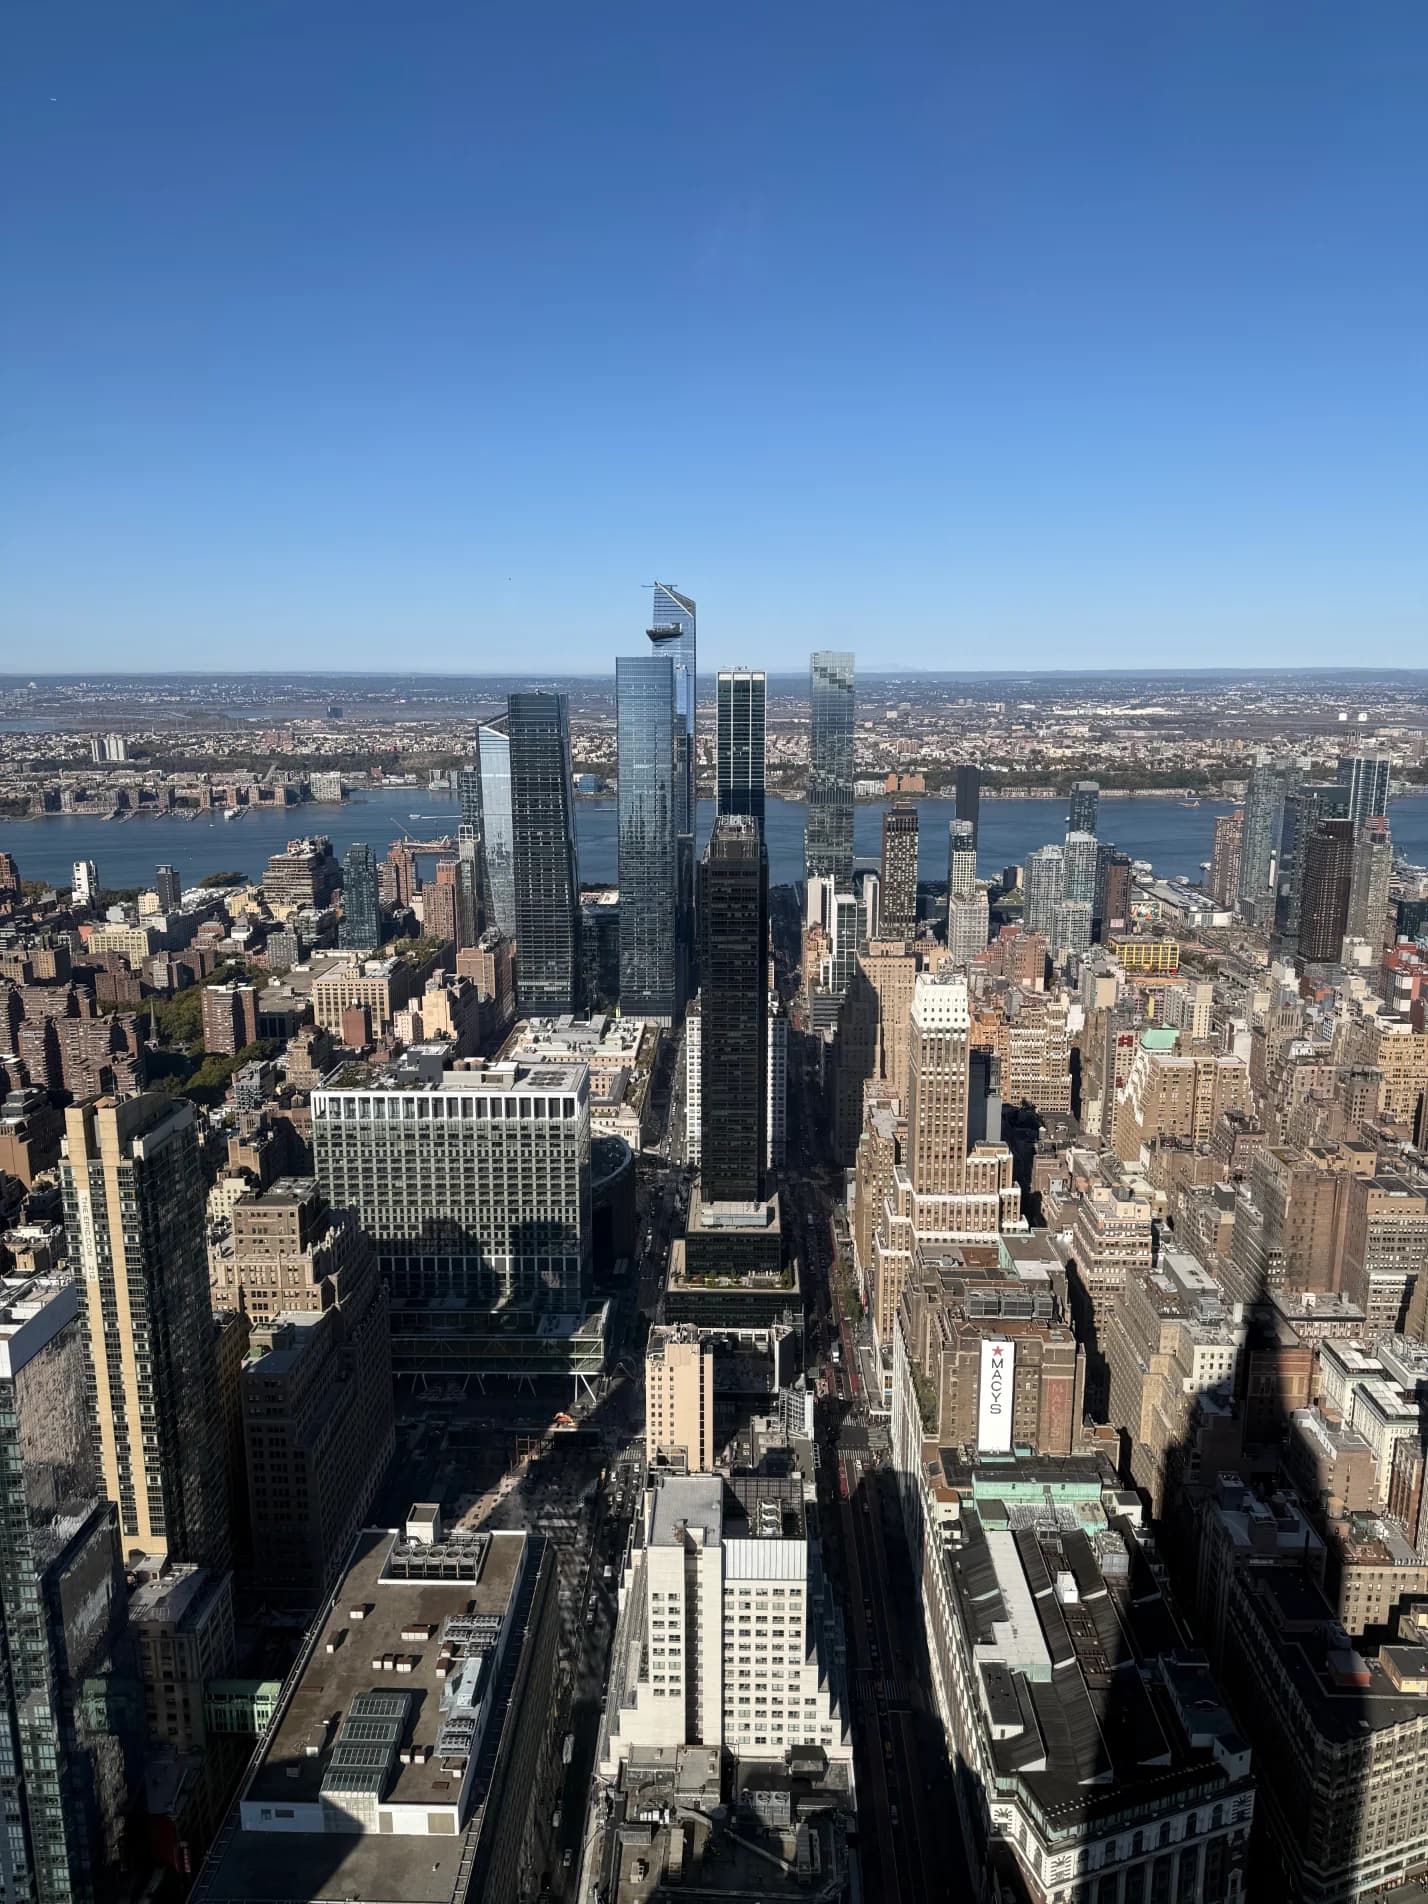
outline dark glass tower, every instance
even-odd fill
[[[1354,862],[1355,828],[1348,819],[1333,819],[1322,822],[1310,837],[1304,851],[1298,942],[1299,955],[1307,963],[1336,963],[1341,956],[1347,923]]]
[[[955,780],[955,810],[957,819],[970,821],[973,829],[973,845],[979,845],[979,815],[982,774],[979,767],[965,763],[956,769]]]
[[[678,1010],[676,932],[677,855],[674,819],[675,701],[673,661],[670,653],[658,651],[633,658],[616,658],[617,703],[619,910],[619,997],[623,1015],[672,1022]]]
[[[345,949],[370,950],[379,946],[382,938],[378,888],[378,867],[375,851],[368,842],[353,842],[343,855],[343,885],[344,907],[339,933],[339,945]]]
[[[1099,787],[1097,782],[1090,780],[1072,782],[1070,793],[1070,804],[1067,833],[1083,833],[1095,835],[1098,815]]]
[[[810,668],[810,737],[805,854],[805,878],[828,876],[841,883],[851,882],[853,869],[854,695],[854,656],[848,652],[822,651],[812,654]]]
[[[1296,771],[1291,765],[1260,762],[1251,768],[1246,796],[1239,890],[1241,898],[1256,899],[1271,890],[1273,865],[1281,850],[1286,790]]]
[[[1323,822],[1346,818],[1350,789],[1339,782],[1310,783],[1299,781],[1286,792],[1282,816],[1280,849],[1277,869],[1274,932],[1276,948],[1291,953],[1297,948],[1303,919],[1306,874],[1311,843]]]
[[[755,819],[762,831],[765,811],[765,740],[766,676],[762,671],[720,670],[717,682],[717,811],[719,815],[747,815]]]
[[[573,830],[572,787],[567,703],[563,696],[544,691],[512,693],[508,700],[509,784],[512,820],[514,905],[518,999],[521,1012],[540,1015],[567,1013],[578,1008],[579,895]]]
[[[759,1199],[766,1148],[767,985],[765,964],[768,922],[768,860],[754,816],[718,816],[701,867],[701,1189],[705,1202],[752,1202]]]
[[[478,837],[481,843],[480,883],[486,909],[485,926],[497,928],[511,938],[516,936],[516,913],[510,741],[502,723],[483,724],[477,735],[479,774]],[[462,817],[465,822],[466,800],[463,796]]]

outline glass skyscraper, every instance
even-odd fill
[[[1070,803],[1067,833],[1083,833],[1095,835],[1097,827],[1099,792],[1099,784],[1092,780],[1080,780],[1071,784]]]
[[[509,784],[512,824],[517,991],[521,1012],[539,1015],[567,1013],[578,1008],[580,917],[572,806],[573,799],[567,702],[564,696],[545,691],[512,693],[508,699]]]
[[[1356,825],[1362,825],[1366,820],[1386,816],[1390,781],[1390,761],[1386,755],[1367,755],[1339,756],[1337,764],[1337,780],[1348,788],[1347,817]]]
[[[754,1202],[760,1197],[767,1142],[767,1003],[768,867],[760,830],[753,816],[720,815],[701,865],[701,1184],[705,1201]]]
[[[765,747],[766,675],[761,671],[721,670],[717,679],[717,811],[720,816],[748,815],[757,820],[761,833],[765,815]]]
[[[369,842],[353,842],[343,855],[343,916],[339,932],[339,944],[343,949],[371,950],[379,946],[382,938],[378,888],[378,870],[376,854]]]
[[[1242,898],[1253,899],[1271,890],[1273,865],[1280,853],[1287,779],[1295,770],[1287,765],[1261,762],[1252,767],[1246,796],[1239,891]]]
[[[678,1010],[676,934],[677,863],[674,803],[675,739],[675,693],[672,655],[657,650],[644,656],[616,658],[617,706],[619,910],[619,994],[622,1014],[671,1024]]]
[[[972,827],[974,848],[979,844],[979,817],[982,774],[978,765],[964,764],[957,767],[955,775],[955,814],[958,819],[969,821]]]
[[[486,910],[485,924],[515,938],[516,913],[510,741],[507,734],[498,723],[488,723],[478,730],[479,795],[476,832],[481,844],[481,880]],[[467,798],[462,795],[462,824],[466,824]]]
[[[805,878],[831,877],[841,884],[851,881],[853,868],[854,698],[854,655],[840,651],[819,651],[810,656],[810,739],[805,850]]]
[[[673,821],[676,844],[676,933],[677,993],[681,1000],[692,994],[696,961],[695,835],[697,828],[697,694],[696,605],[693,599],[662,583],[654,583],[648,637],[657,652],[668,654],[673,665],[675,720],[673,784]]]
[[[105,1500],[88,1397],[84,1326],[79,1283],[46,1277],[7,1283],[0,1318],[6,1351],[0,1361],[0,1623],[5,1671],[0,1677],[0,1826],[4,1833],[0,1896],[52,1904],[122,1895],[125,1887],[118,1866],[138,1729],[137,1699],[117,1731],[126,1702],[118,1696],[126,1667],[125,1594],[115,1507]]]

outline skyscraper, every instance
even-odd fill
[[[884,938],[912,939],[916,934],[919,815],[917,807],[907,803],[897,803],[886,810],[883,817],[880,877],[879,930]]]
[[[1295,771],[1291,766],[1262,761],[1252,766],[1246,798],[1239,891],[1242,898],[1255,899],[1271,890],[1274,863],[1280,850],[1287,779]]]
[[[1244,808],[1236,808],[1229,814],[1218,816],[1214,823],[1212,854],[1209,878],[1209,894],[1215,904],[1224,907],[1233,907],[1240,891],[1245,815]]]
[[[1068,833],[1083,833],[1095,835],[1097,826],[1099,794],[1099,784],[1092,780],[1080,780],[1072,783],[1070,794],[1070,804],[1068,822]]]
[[[105,1099],[68,1109],[62,1177],[69,1259],[82,1279],[97,1438],[105,1491],[117,1505],[124,1550],[222,1567],[228,1556],[223,1457],[205,1239],[205,1192],[193,1107],[156,1091],[119,1101]]]
[[[970,1008],[965,978],[945,979],[923,974],[917,977],[912,1001],[908,1072],[908,1168],[914,1190],[923,1194],[960,1194],[966,1187],[970,1061]]]
[[[369,843],[359,841],[351,844],[343,855],[343,915],[339,931],[339,945],[345,949],[370,950],[381,945],[382,935],[378,888],[378,869],[375,851]]]
[[[154,890],[159,902],[160,910],[166,913],[177,910],[180,906],[182,893],[181,879],[172,865],[161,865],[155,871]]]
[[[1053,844],[1036,849],[1027,856],[1024,873],[1024,922],[1027,930],[1051,937],[1054,924],[1056,908],[1064,896],[1064,856],[1061,848]]]
[[[1302,857],[1303,873],[1298,922],[1298,952],[1306,963],[1334,963],[1340,958],[1347,923],[1354,862],[1354,827],[1347,819],[1330,819],[1319,824],[1307,841]]]
[[[1100,938],[1106,931],[1125,927],[1129,919],[1131,888],[1131,862],[1128,855],[1105,842],[1098,849],[1096,898],[1093,907],[1093,936]]]
[[[696,604],[692,599],[659,582],[654,583],[648,636],[658,652],[669,654],[672,663],[676,723],[674,793],[674,823],[676,835],[693,837],[696,829],[697,707],[696,639]]]
[[[1276,871],[1274,934],[1279,948],[1292,953],[1297,947],[1302,921],[1304,893],[1310,843],[1324,821],[1346,818],[1349,789],[1343,782],[1309,782],[1296,775],[1287,786],[1282,818],[1280,851]]]
[[[1372,945],[1381,945],[1385,937],[1392,866],[1392,847],[1385,820],[1375,820],[1356,828],[1351,883],[1345,936],[1360,939]]]
[[[675,714],[673,659],[669,652],[656,652],[616,660],[617,702],[619,922],[619,996],[623,1014],[671,1024],[678,1010],[676,932],[677,865],[674,804]]]
[[[1348,788],[1347,817],[1357,826],[1370,819],[1384,817],[1387,812],[1391,764],[1386,754],[1374,753],[1338,757],[1337,780]]]
[[[479,838],[482,822],[482,802],[481,771],[478,759],[457,771],[456,784],[460,832],[470,832]]]
[[[765,727],[766,677],[762,671],[720,670],[717,679],[717,811],[719,815],[750,815],[762,829],[765,811]]]
[[[810,658],[810,739],[805,850],[805,879],[827,876],[842,884],[852,880],[853,864],[854,696],[854,656],[844,651],[816,651]]]
[[[480,876],[486,911],[485,926],[495,928],[514,940],[516,932],[515,859],[510,740],[502,723],[484,723],[478,731]],[[469,788],[463,797],[462,820],[464,825],[471,795]]]
[[[765,963],[768,925],[767,859],[757,822],[751,814],[718,816],[701,865],[700,901],[702,1030],[701,1051],[701,1180],[706,1202],[754,1202],[759,1200],[766,1152],[768,1007]]]
[[[565,697],[544,690],[510,694],[507,721],[511,797],[517,985],[521,1012],[533,1014],[570,1012],[579,1006],[579,893],[574,842],[568,712]]]
[[[965,819],[955,818],[949,823],[948,856],[948,900],[971,898],[977,890],[977,858],[973,823]]]
[[[1091,831],[1072,831],[1066,835],[1063,850],[1063,898],[1092,906],[1095,900],[1099,857],[1097,840]]]
[[[696,942],[695,901],[695,836],[697,828],[697,705],[696,606],[694,600],[657,581],[654,585],[648,636],[658,652],[668,653],[673,663],[675,714],[673,785],[673,819],[676,847],[676,920],[677,994],[682,1001],[695,989]]]
[[[123,1895],[118,1863],[128,1798],[129,1740],[110,1728],[122,1702],[101,1696],[110,1670],[123,1668],[125,1592],[114,1507],[104,1498],[87,1395],[84,1329],[78,1282],[39,1278],[7,1281],[0,1307],[0,1458],[6,1475],[4,1524],[0,1529],[0,1619],[3,1623],[5,1671],[0,1677],[0,1809],[5,1835],[0,1893],[6,1900],[58,1904]]]
[[[955,805],[956,817],[961,820],[969,821],[972,827],[974,848],[979,845],[979,819],[982,773],[978,765],[964,764],[957,767],[955,775]]]
[[[96,864],[91,860],[77,860],[73,863],[71,892],[73,901],[76,905],[94,906],[100,890],[99,876]]]

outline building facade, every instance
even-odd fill
[[[717,815],[746,815],[754,818],[762,832],[765,810],[766,676],[762,671],[720,670],[717,680]]]
[[[517,984],[521,1010],[532,1014],[575,1011],[579,1001],[579,892],[573,828],[573,798],[567,702],[563,696],[541,691],[509,695],[507,724],[509,743]]]
[[[619,953],[619,997],[623,1013],[670,1024],[679,1011],[677,953],[677,858],[674,801],[675,747],[674,661],[668,651],[616,659],[618,781]]]
[[[805,857],[805,878],[829,877],[840,883],[851,882],[853,871],[853,805],[855,696],[853,654],[841,651],[819,651],[812,654],[810,666],[810,730]]]

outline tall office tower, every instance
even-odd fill
[[[1244,838],[1245,809],[1237,808],[1228,814],[1215,818],[1208,893],[1217,906],[1232,907],[1239,896]]]
[[[125,1894],[119,1868],[133,1742],[109,1728],[123,1701],[104,1697],[110,1671],[123,1666],[125,1592],[114,1507],[104,1499],[88,1405],[84,1326],[78,1282],[36,1277],[7,1280],[0,1305],[0,1456],[6,1475],[6,1515],[0,1537],[0,1617],[3,1621],[5,1670],[0,1677],[0,1897],[21,1904],[67,1904]]]
[[[1261,761],[1251,768],[1246,800],[1239,891],[1241,899],[1258,899],[1272,889],[1274,866],[1279,854],[1283,825],[1286,788],[1295,770],[1287,765]]]
[[[378,867],[376,854],[370,843],[358,841],[351,844],[343,855],[343,915],[339,931],[339,944],[343,949],[370,950],[379,947],[382,941],[381,917],[378,890]]]
[[[1103,843],[1098,852],[1097,887],[1093,910],[1093,937],[1100,939],[1107,930],[1123,929],[1129,922],[1131,889],[1131,863],[1129,855]]]
[[[767,989],[765,965],[768,930],[767,859],[757,821],[750,815],[720,815],[701,864],[700,898],[702,1031],[701,1048],[701,1184],[705,1202],[758,1202],[766,1153]]]
[[[717,1447],[715,1436],[715,1354],[713,1337],[692,1326],[650,1328],[645,1355],[646,1450],[651,1465],[659,1457],[683,1464],[688,1473],[708,1473],[714,1470]]]
[[[1099,784],[1092,780],[1080,780],[1072,783],[1070,791],[1070,802],[1068,822],[1068,833],[1083,833],[1094,835],[1097,827],[1099,796]]]
[[[181,904],[182,886],[178,872],[170,865],[161,865],[155,870],[154,889],[161,911],[167,913],[177,910]]]
[[[246,1313],[253,1333],[241,1385],[254,1575],[262,1590],[310,1601],[320,1598],[362,1525],[395,1444],[388,1305],[372,1242],[351,1211],[334,1211],[312,1178],[280,1178],[267,1189],[239,1197],[232,1210],[232,1250],[216,1263],[215,1292]]]
[[[485,909],[484,926],[495,928],[513,940],[516,932],[515,860],[510,741],[502,722],[491,722],[478,728],[480,879]],[[468,805],[463,799],[463,824]]]
[[[667,654],[672,662],[676,724],[675,737],[674,819],[676,835],[692,838],[696,831],[697,707],[696,605],[692,599],[659,582],[654,583],[648,637],[658,653]]]
[[[91,860],[78,860],[73,863],[72,876],[72,899],[76,905],[94,906],[100,890],[99,876],[96,863]]]
[[[393,1337],[406,1332],[414,1304],[461,1304],[480,1309],[578,1309],[588,1286],[592,1238],[589,1087],[584,1064],[508,1062],[471,1070],[461,1068],[377,1079],[369,1086],[317,1090],[311,1099],[316,1177],[333,1206],[353,1211],[374,1243],[393,1306]]]
[[[677,864],[674,816],[675,716],[673,660],[669,652],[616,659],[617,708],[619,925],[619,996],[622,1014],[670,1025],[679,1011],[676,924]]]
[[[1028,931],[1050,936],[1053,928],[1055,909],[1064,896],[1064,856],[1061,848],[1053,844],[1036,849],[1027,856],[1024,871],[1024,923]]]
[[[1349,789],[1340,782],[1313,783],[1298,779],[1287,787],[1282,822],[1281,849],[1276,874],[1274,933],[1278,947],[1291,953],[1296,949],[1301,929],[1305,883],[1310,844],[1323,822],[1346,818]]]
[[[763,825],[765,809],[765,731],[766,677],[762,671],[720,670],[717,679],[717,811],[719,815],[749,815]]]
[[[1364,941],[1376,947],[1384,943],[1388,929],[1386,925],[1392,869],[1392,847],[1385,820],[1375,820],[1356,828],[1351,883],[1345,936]]]
[[[968,1143],[970,1057],[970,1011],[966,979],[918,975],[911,1004],[908,1064],[908,1169],[914,1191],[929,1194],[960,1194],[965,1190]]]
[[[1334,963],[1341,956],[1348,916],[1354,861],[1355,828],[1347,819],[1324,820],[1308,840],[1302,857],[1303,879],[1298,922],[1298,952],[1305,963]]]
[[[980,797],[982,777],[981,769],[975,765],[964,764],[957,767],[955,774],[955,817],[971,823],[974,849],[979,846]]]
[[[768,993],[766,1144],[766,1168],[781,1169],[786,1162],[787,1136],[787,1018],[783,1004],[775,990]]]
[[[1386,817],[1390,782],[1390,760],[1385,754],[1339,756],[1337,764],[1337,780],[1348,789],[1346,816],[1358,826],[1371,819]]]
[[[511,793],[517,985],[521,1011],[527,1014],[565,1013],[578,1009],[579,893],[574,841],[568,712],[566,698],[543,690],[510,694],[507,725]]]
[[[658,651],[670,654],[674,675],[675,721],[673,786],[676,851],[676,936],[678,971],[677,991],[681,1001],[690,997],[695,987],[697,932],[695,918],[695,837],[697,830],[697,694],[696,617],[694,600],[657,581],[654,585],[648,637]]]
[[[685,1137],[684,1160],[697,1167],[700,1162],[700,1148],[702,1135],[702,999],[698,995],[687,1004],[684,1020],[685,1108]]]
[[[1092,832],[1073,830],[1066,835],[1063,850],[1063,898],[1094,907],[1099,859],[1098,841]]]
[[[883,817],[880,874],[879,929],[881,937],[911,940],[916,935],[919,816],[916,806],[899,802],[886,810]]]
[[[156,1091],[117,1101],[103,1099],[68,1109],[62,1178],[69,1262],[81,1277],[87,1323],[94,1420],[105,1492],[117,1504],[124,1551],[222,1567],[228,1558],[223,1455],[205,1237],[205,1191],[193,1106]]]
[[[854,656],[843,651],[819,651],[812,654],[810,666],[810,738],[805,849],[805,878],[830,877],[840,884],[850,882],[853,874],[854,686]]]
[[[974,827],[970,821],[954,818],[949,824],[948,855],[948,900],[970,898],[977,892],[977,858]]]

